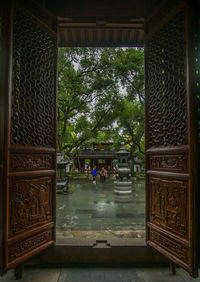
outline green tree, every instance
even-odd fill
[[[144,126],[139,126],[138,122],[144,123],[144,119],[136,120],[138,117],[139,106],[142,112],[144,101],[144,80],[143,49],[125,48],[60,48],[58,56],[58,150],[61,151],[65,150],[66,153],[76,153],[82,145],[102,140],[103,136],[114,141],[114,146],[117,147],[120,141],[125,138],[131,149],[134,152],[138,151],[138,154],[142,152],[142,139]],[[107,133],[102,135],[103,131]]]
[[[122,104],[121,105],[120,110],[118,114],[118,130],[119,134],[129,148],[131,157],[132,160],[134,156],[139,156],[137,157],[144,159],[144,103],[142,103],[134,101],[131,102],[124,99]]]

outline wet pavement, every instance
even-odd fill
[[[111,231],[112,234],[118,235],[123,233],[125,237],[134,237],[134,235],[138,230],[144,233],[145,225],[145,220],[144,216],[145,212],[145,188],[144,179],[138,180],[133,180],[132,190],[132,194],[127,196],[114,194],[114,179],[109,178],[102,184],[97,178],[97,184],[93,184],[92,180],[84,179],[80,179],[70,180],[68,195],[61,194],[57,194],[57,231],[65,231],[69,232],[66,236],[72,235],[71,237],[83,236],[84,232],[88,234],[93,231],[101,233]],[[137,233],[138,237],[142,236]]]

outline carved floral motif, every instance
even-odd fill
[[[151,241],[155,243],[165,250],[171,253],[179,259],[185,262],[186,263],[188,263],[188,249],[186,248],[182,245],[176,242],[169,239],[162,235],[157,232],[151,230],[150,235],[150,237]]]
[[[160,155],[155,155],[150,157],[150,169],[161,170],[165,170],[182,172],[186,172],[188,167],[187,164],[187,158],[186,156],[182,154],[183,155],[164,155],[166,156]]]
[[[184,181],[168,180],[157,178],[150,178],[151,200],[151,222],[173,233],[183,236],[187,236],[187,207],[186,203],[187,195],[187,183]]]
[[[37,226],[51,221],[52,217],[51,205],[52,185],[52,181],[51,177],[41,177],[36,179],[25,179],[11,180],[10,185],[10,225],[9,232],[10,236],[12,236]]]
[[[12,244],[14,245],[9,246],[8,257],[9,262],[10,262],[25,254],[34,249],[51,240],[52,236],[51,231],[45,231],[41,233],[17,243]]]
[[[52,155],[48,154],[11,154],[11,159],[10,163],[11,167],[11,171],[20,171],[36,169],[48,169],[52,168]]]

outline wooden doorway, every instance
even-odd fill
[[[55,188],[55,93],[56,77],[55,73],[56,43],[56,28],[54,19],[41,8],[39,15],[36,6],[22,1],[13,2],[11,6],[4,3],[3,27],[2,34],[3,42],[2,46],[4,57],[2,70],[6,70],[1,78],[4,92],[1,97],[2,115],[1,138],[2,142],[1,153],[1,235],[0,239],[1,253],[1,272],[20,263],[53,243],[55,226],[55,206],[53,205]],[[196,47],[199,42],[199,28],[197,21],[195,1],[178,1],[166,6],[165,0],[161,2],[157,10],[153,4],[149,9],[150,13],[145,22],[146,26],[146,77],[147,103],[147,155],[146,159],[147,179],[147,225],[148,243],[168,258],[188,270],[193,276],[197,276],[197,231],[195,227],[197,220],[197,119],[196,109],[199,102],[197,92],[199,91],[196,76],[199,70],[195,62],[197,57]],[[97,246],[77,246],[53,247],[40,255],[41,261],[49,261],[48,255],[50,254],[59,261],[59,255],[63,262],[72,262],[76,261],[83,262],[122,262],[126,263],[141,262],[149,262],[148,257],[152,258],[151,262],[161,259],[152,250],[146,247],[121,246],[110,246],[105,242],[98,242]],[[107,26],[101,21],[97,24],[101,28]],[[117,17],[114,24],[115,29],[120,20]],[[174,48],[177,37],[179,43],[178,47]],[[109,32],[106,37],[110,43]],[[90,15],[85,15],[86,22]],[[46,110],[41,106],[46,104]],[[73,8],[69,12],[73,14]]]

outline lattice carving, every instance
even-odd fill
[[[51,208],[52,196],[52,177],[39,177],[41,178],[34,179],[30,178],[16,179],[10,181],[10,225],[9,232],[10,236],[16,235],[31,228],[38,226],[42,224],[50,222],[52,219],[52,212]]]
[[[13,60],[13,78],[12,101],[11,126],[11,144],[48,146],[55,147],[54,139],[55,134],[55,57],[56,43],[54,38],[40,28],[21,13],[15,10],[14,23]]]
[[[187,237],[187,193],[187,184],[185,181],[169,180],[151,177],[150,179],[151,203],[151,216],[150,222],[155,224],[160,227],[171,232],[181,236]]]
[[[171,253],[175,256],[179,258],[181,260],[186,263],[188,263],[188,248],[185,247],[181,244],[169,239],[169,237],[166,237],[155,231],[152,231],[151,229],[150,236],[151,241],[155,243],[159,246],[166,251]]]
[[[19,242],[15,243],[8,247],[8,261],[10,262],[25,254],[34,249],[41,246],[42,244],[46,243],[52,239],[52,235],[51,231],[45,231],[41,233],[33,236],[32,237]]]
[[[53,156],[50,154],[22,154],[12,153],[10,159],[10,167],[11,171],[24,171],[42,169],[51,169],[53,164]]]
[[[187,172],[188,168],[187,160],[187,156],[183,154],[178,154],[180,155],[156,155],[150,156],[150,169],[153,170],[162,170],[180,172]]]
[[[147,115],[148,130],[147,135],[147,144],[148,148],[152,147],[187,144],[187,126],[186,122],[187,118],[186,111],[186,59],[185,36],[185,28],[184,13],[180,12],[166,24],[148,40],[146,45],[147,63],[147,106],[148,110]]]

